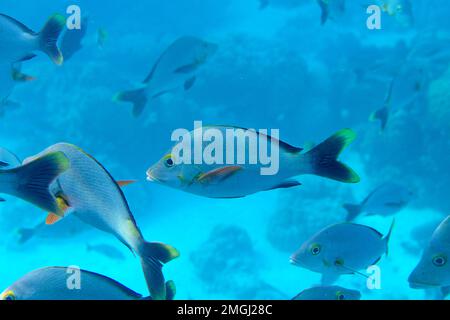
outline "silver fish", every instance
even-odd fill
[[[299,250],[292,255],[290,260],[292,264],[317,272],[322,274],[322,284],[327,285],[331,284],[337,280],[340,275],[345,274],[361,274],[359,271],[377,263],[381,258],[382,255],[388,252],[388,245],[394,224],[392,224],[388,234],[385,237],[376,230],[370,227],[358,224],[350,223],[340,223],[328,227],[320,231],[304,243],[302,245]]]
[[[143,82],[141,88],[134,90],[121,92],[116,95],[113,100],[118,101],[131,102],[133,105],[133,114],[137,117],[141,115],[149,100],[183,87],[185,90],[189,90],[195,83],[198,70],[217,50],[217,45],[202,40],[195,37],[185,36],[178,39],[168,47],[155,63],[150,73]]]
[[[409,283],[412,288],[447,287],[450,286],[450,265],[449,261],[450,255],[450,215],[444,219],[434,232],[428,245],[425,249],[419,262],[412,272],[408,279]]]
[[[344,204],[343,207],[348,211],[347,221],[351,221],[361,214],[385,216],[390,216],[394,215],[405,207],[414,198],[414,192],[405,187],[400,184],[389,182],[391,183],[385,183],[374,190],[359,204]]]
[[[292,180],[292,177],[303,174],[312,174],[347,183],[354,183],[359,182],[359,177],[354,171],[337,160],[338,156],[355,139],[355,133],[348,129],[341,130],[321,144],[306,153],[302,153],[303,149],[294,147],[286,143],[252,130],[227,126],[214,126],[198,128],[184,136],[182,141],[175,145],[172,149],[147,171],[148,180],[191,193],[212,198],[234,198],[243,197],[261,191],[283,188],[294,187],[300,185],[299,181]],[[208,164],[204,162],[200,164],[180,162],[176,152],[185,141],[192,141],[192,146],[196,136],[200,134],[200,130],[211,129],[219,131],[223,137],[227,137],[227,130],[241,130],[245,135],[260,141],[272,148],[272,154],[279,153],[279,168],[278,173],[271,175],[261,175],[262,164]],[[244,140],[241,139],[235,142],[236,148],[244,150],[246,159],[250,159],[250,151]],[[203,149],[208,146],[208,142],[203,142]],[[226,155],[226,142],[222,153]]]
[[[304,290],[297,295],[291,300],[360,300],[361,294],[359,291],[348,289],[338,286],[320,286]]]
[[[0,300],[129,300],[152,299],[150,298],[145,298],[140,294],[128,288],[116,281],[103,275],[84,270],[76,269],[69,267],[47,267],[32,271],[15,282],[0,294]],[[175,288],[173,282],[166,283],[169,298],[172,299],[175,293]],[[80,288],[71,288],[70,285],[74,285],[71,281],[71,276],[76,274],[78,272]]]
[[[4,14],[0,14],[0,41],[2,48],[0,52],[0,63],[13,63],[28,60],[35,57],[34,51],[41,51],[47,54],[55,64],[60,65],[63,63],[63,57],[57,46],[58,38],[66,23],[64,16],[57,14],[51,16],[43,28],[41,32],[37,33],[33,31],[17,20]]]
[[[134,253],[140,257],[142,266],[152,297],[156,299],[166,299],[164,276],[162,272],[162,264],[166,263],[179,256],[178,250],[166,244],[153,242],[146,242],[141,233],[131,212],[125,197],[119,186],[109,173],[99,162],[76,146],[64,143],[60,143],[52,146],[41,153],[38,157],[49,153],[60,152],[65,154],[70,161],[70,169],[60,176],[50,187],[60,206],[60,210],[65,211],[65,214],[72,214],[86,223],[115,236]],[[56,216],[51,212],[46,222],[54,223],[64,215]],[[25,164],[34,158],[25,159]]]

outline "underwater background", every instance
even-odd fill
[[[169,243],[181,251],[181,256],[164,267],[165,278],[175,280],[178,299],[290,299],[301,291],[320,282],[320,275],[289,264],[289,257],[305,240],[325,226],[344,221],[346,214],[342,204],[359,202],[378,185],[392,181],[401,183],[414,190],[414,199],[397,214],[388,256],[381,258],[382,286],[380,290],[367,290],[365,279],[357,275],[342,276],[336,284],[361,291],[363,299],[433,299],[433,292],[409,288],[407,279],[436,227],[450,212],[450,19],[450,3],[438,0],[412,0],[413,22],[406,25],[394,16],[382,14],[382,30],[369,30],[366,25],[368,1],[347,1],[345,11],[321,25],[320,8],[315,1],[273,0],[263,7],[258,0],[87,1],[19,0],[0,0],[0,12],[15,18],[34,30],[39,30],[50,15],[56,12],[64,14],[68,5],[77,4],[88,21],[82,48],[60,67],[53,65],[44,54],[22,64],[22,72],[36,76],[36,81],[16,85],[10,98],[19,103],[20,107],[3,110],[0,120],[0,146],[12,151],[23,159],[59,142],[68,142],[79,146],[99,160],[117,180],[139,180],[123,189],[131,209],[147,240]],[[230,124],[241,127],[279,129],[282,140],[296,146],[320,142],[339,129],[351,128],[359,135],[341,158],[362,176],[359,184],[344,184],[313,176],[300,176],[301,187],[262,192],[239,199],[208,199],[148,182],[145,173],[173,144],[170,140],[171,132],[178,128],[192,129],[195,119],[207,124]],[[138,259],[113,237],[70,217],[53,226],[39,228],[27,242],[22,237],[26,229],[34,228],[45,220],[45,213],[25,202],[5,195],[6,202],[0,203],[0,291],[31,270],[52,265],[66,266],[73,265],[111,277],[138,292],[146,294],[147,289]],[[219,45],[218,51],[202,68],[193,89],[165,95],[151,101],[140,118],[132,117],[130,105],[113,103],[113,94],[135,85],[145,78],[158,56],[176,39],[185,35],[192,35]],[[381,107],[394,77],[391,100],[392,114],[385,130],[381,131],[379,123],[368,120],[371,113]],[[362,216],[357,221],[387,234],[393,217]],[[108,35],[102,47],[98,43],[99,29]],[[99,245],[108,251],[91,248]]]

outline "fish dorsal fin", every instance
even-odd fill
[[[19,27],[22,31],[29,34],[36,35],[36,32],[35,32],[26,26],[22,23],[11,17],[0,13],[0,17],[2,17],[6,19],[10,22],[14,24]]]
[[[243,169],[243,167],[239,166],[224,166],[226,167],[221,167],[199,175],[196,180],[201,183],[203,183],[215,181],[223,181],[235,174],[237,172]]]

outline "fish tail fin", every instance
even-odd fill
[[[18,243],[22,245],[29,241],[32,237],[33,238],[35,230],[32,228],[22,228],[17,231],[19,236],[18,241]]]
[[[60,50],[57,46],[57,42],[60,35],[63,30],[66,23],[65,17],[59,14],[55,14],[49,18],[42,30],[39,34],[39,49],[47,54],[55,64],[60,65],[63,63],[63,56]]]
[[[393,230],[395,226],[395,217],[392,222],[388,233],[385,237],[386,251],[386,256],[390,255],[389,254],[389,243],[392,233]]]
[[[344,204],[343,207],[347,212],[346,222],[347,221],[352,221],[360,214],[362,210],[362,206],[358,204]]]
[[[50,184],[62,173],[66,171],[71,164],[63,152],[54,152],[36,159],[22,166],[5,171],[4,173],[14,175],[16,183],[15,188],[14,195],[35,205],[46,211],[49,211],[63,215],[63,213],[59,207],[54,196],[50,193],[49,188]]]
[[[369,120],[372,121],[380,121],[381,126],[381,130],[383,130],[386,128],[388,120],[389,120],[389,108],[386,106],[383,107],[375,111],[370,115]]]
[[[176,293],[176,289],[175,282],[172,280],[170,280],[166,282],[166,300],[174,300]]]
[[[166,244],[155,242],[143,242],[139,251],[139,253],[144,274],[152,299],[157,300],[164,300],[171,296],[173,292],[168,292],[162,270],[163,264],[167,263],[179,256],[179,252],[174,248]]]
[[[135,117],[139,117],[142,113],[148,101],[147,97],[145,93],[145,88],[140,89],[127,91],[123,91],[118,93],[113,97],[113,101],[118,102],[129,102],[133,104],[133,114]]]
[[[360,181],[358,174],[353,169],[338,161],[338,157],[347,146],[355,139],[356,135],[351,129],[344,129],[339,131],[329,138],[305,154],[305,156],[309,156],[309,160],[312,167],[312,174],[313,174],[345,183],[356,183]]]

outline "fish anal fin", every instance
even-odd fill
[[[120,187],[124,187],[132,184],[138,182],[135,180],[120,180],[116,181],[117,183]]]
[[[185,81],[184,86],[185,91],[186,91],[190,90],[193,86],[196,80],[196,77],[194,76]]]
[[[52,225],[56,223],[62,219],[63,217],[57,215],[53,213],[48,213],[47,218],[46,216],[45,224],[48,225]]]

